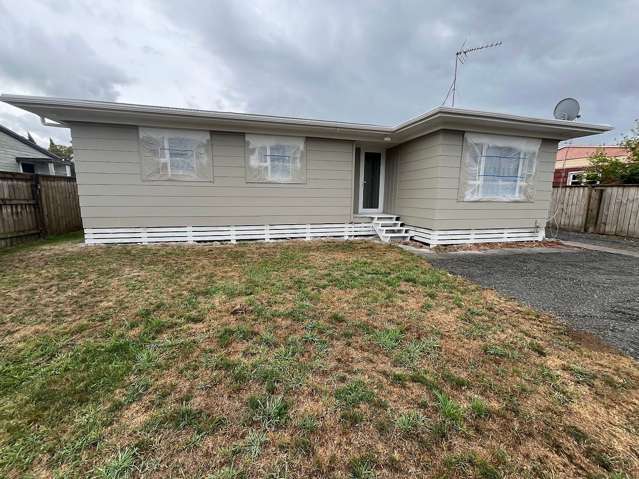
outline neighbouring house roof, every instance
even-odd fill
[[[613,146],[567,146],[558,149],[556,157],[558,161],[587,158],[600,151],[604,152],[607,156],[614,157],[625,157],[628,155],[628,151],[624,148]]]
[[[57,161],[62,162],[66,164],[70,163],[65,160],[43,148],[28,139],[1,125],[0,126],[0,132],[1,132],[26,145],[37,151],[42,154],[48,156],[47,162],[52,161]]]
[[[558,149],[556,156],[555,170],[566,169],[583,169],[590,166],[590,157],[597,152],[602,151],[608,156],[624,159],[628,157],[628,152],[623,148],[615,146],[568,146]]]
[[[445,107],[438,107],[420,116],[395,126],[386,126],[311,119],[152,106],[133,104],[2,94],[0,100],[17,107],[65,125],[77,122],[84,122],[190,128],[237,132],[251,132],[298,135],[385,143],[391,146],[442,129],[450,129],[521,134],[543,138],[562,140],[601,133],[611,130],[611,126],[572,122],[563,120],[537,118]]]

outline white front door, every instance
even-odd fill
[[[383,207],[385,170],[385,155],[383,150],[372,150],[361,147],[360,154],[359,202],[359,213],[364,214],[383,213]]]

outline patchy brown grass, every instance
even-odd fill
[[[549,317],[430,266],[421,259],[393,247],[367,242],[295,242],[272,245],[85,247],[75,244],[21,248],[0,257],[0,476],[71,477],[382,477],[637,477],[639,473],[639,371],[635,362],[590,337],[573,333]]]

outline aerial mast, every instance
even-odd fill
[[[458,69],[459,64],[463,64],[469,53],[477,52],[478,51],[496,47],[501,46],[503,42],[499,41],[480,46],[464,49],[465,41],[460,48],[460,50],[455,53],[455,59],[454,74],[453,81],[443,102],[442,101],[442,105],[444,105],[452,92],[452,102],[451,106],[454,107],[455,105],[456,83],[457,81]]]

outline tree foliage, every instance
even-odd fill
[[[73,161],[73,149],[71,145],[67,146],[63,145],[57,145],[50,137],[50,142],[49,146],[48,151],[66,160]]]
[[[618,145],[628,151],[628,156],[626,160],[621,160],[617,158],[607,156],[603,149],[598,151],[589,158],[590,166],[586,169],[585,176],[586,181],[591,182],[595,182],[599,181],[602,184],[639,184],[639,119],[636,125],[631,131],[631,134],[623,139]]]

